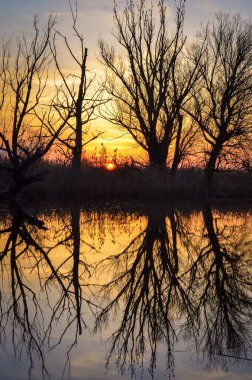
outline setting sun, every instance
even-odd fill
[[[106,170],[113,171],[111,170],[115,170],[116,166],[114,163],[111,162],[106,165]]]

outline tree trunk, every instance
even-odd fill
[[[216,167],[216,163],[219,155],[222,149],[222,143],[217,141],[210,153],[210,157],[206,165],[205,169],[205,173],[207,184],[208,189],[212,188],[211,187],[214,174]]]
[[[10,192],[12,196],[14,196],[18,194],[20,190],[24,187],[25,183],[25,180],[24,175],[21,170],[22,169],[17,168],[13,170],[13,175],[14,185],[10,188]]]
[[[171,171],[172,176],[175,176],[176,173],[181,159],[180,154],[180,143],[182,130],[183,120],[183,116],[179,114],[178,117],[178,129],[177,133],[176,140],[175,148],[173,161]]]
[[[85,95],[86,90],[86,86],[85,82],[86,78],[86,65],[88,50],[89,49],[85,48],[83,59],[81,66],[81,75],[79,87],[78,97],[76,103],[76,120],[75,141],[75,145],[73,150],[73,154],[72,167],[76,172],[80,172],[81,167],[82,155],[82,128],[83,124],[82,121],[83,103]]]
[[[149,163],[151,167],[160,168],[166,168],[166,163],[168,152],[168,144],[167,144],[163,142],[160,143],[156,142],[155,144],[151,144],[148,151],[149,157]]]
[[[72,167],[74,171],[79,172],[80,172],[81,167],[82,153],[82,125],[81,120],[77,120],[76,127],[75,148],[74,146],[73,152]]]

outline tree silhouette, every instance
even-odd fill
[[[192,89],[193,103],[188,108],[188,112],[198,124],[207,143],[206,154],[206,163],[205,172],[208,186],[210,188],[215,171],[224,166],[228,168],[234,167],[239,157],[245,160],[250,149],[251,141],[251,123],[252,103],[251,78],[252,56],[252,22],[242,20],[240,15],[231,16],[221,13],[216,15],[215,21],[202,29],[200,36],[199,48],[204,44],[204,54],[200,57],[201,75],[201,81]],[[198,63],[198,53],[193,60]]]
[[[7,166],[5,163],[1,164],[0,169],[11,173],[14,183],[11,189],[11,193],[15,195],[23,187],[35,181],[42,179],[45,171],[38,171],[34,170],[35,164],[47,153],[48,153],[54,142],[61,132],[65,125],[66,121],[61,122],[53,116],[52,108],[48,105],[44,105],[44,97],[46,93],[47,82],[50,59],[50,51],[49,46],[51,36],[55,21],[51,15],[42,33],[39,27],[39,19],[35,15],[33,25],[33,35],[23,35],[17,39],[17,43],[14,47],[14,54],[12,57],[11,46],[11,42],[4,44],[1,73],[0,77],[2,90],[2,98],[0,102],[1,121],[0,138],[1,143],[0,149],[8,159]]]
[[[173,171],[174,174],[181,159],[179,150],[184,116],[183,108],[188,100],[189,92],[199,78],[198,62],[187,59],[184,49],[186,39],[183,34],[183,28],[185,8],[184,0],[179,1],[176,9],[175,32],[170,37],[168,33],[166,7],[163,0],[158,1],[158,21],[155,20],[153,5],[148,8],[146,0],[141,0],[136,5],[130,1],[120,16],[116,3],[114,8],[115,38],[122,50],[122,54],[116,53],[115,47],[109,47],[104,41],[100,40],[100,49],[102,61],[107,70],[105,89],[113,101],[111,105],[103,112],[103,116],[129,133],[133,138],[148,154],[150,166],[165,167],[169,149],[175,140],[175,147]],[[201,49],[197,49],[198,60],[202,53]]]
[[[58,31],[55,33],[51,47],[52,52],[58,73],[62,81],[60,85],[56,84],[57,94],[54,100],[53,105],[55,109],[58,113],[61,119],[65,124],[64,132],[58,135],[57,139],[59,143],[60,152],[71,162],[72,166],[75,171],[80,171],[83,151],[83,147],[102,134],[97,132],[88,137],[90,122],[98,118],[94,111],[106,101],[102,99],[102,92],[100,88],[95,89],[95,75],[90,73],[87,67],[87,62],[88,50],[84,44],[84,38],[77,28],[78,13],[77,0],[73,4],[70,0],[69,3],[73,23],[72,27],[79,46],[79,51],[74,51],[71,41],[65,36]],[[57,41],[60,37],[64,43],[69,59],[77,68],[76,74],[68,74],[62,69],[58,55]]]

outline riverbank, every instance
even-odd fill
[[[59,201],[114,200],[183,200],[196,201],[203,200],[209,196],[206,186],[203,171],[199,169],[179,169],[174,179],[168,171],[161,171],[157,169],[146,168],[142,169],[132,168],[122,168],[111,171],[99,168],[83,167],[81,171],[78,175],[72,172],[71,168],[60,165],[47,165],[48,173],[42,181],[34,183],[24,188],[19,196],[31,201],[36,200],[49,201]],[[214,199],[252,200],[252,173],[220,172],[215,174],[210,197]],[[7,177],[2,177],[0,181],[0,188],[4,193],[4,190],[11,186],[11,180]]]

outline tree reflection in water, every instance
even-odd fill
[[[224,224],[220,218],[214,218],[211,209],[208,204],[203,210],[203,228],[200,232],[201,237],[201,248],[196,250],[193,243],[194,239],[190,240],[189,247],[195,258],[187,273],[190,279],[189,286],[193,287],[196,297],[193,302],[195,306],[195,319],[197,323],[187,325],[187,330],[192,331],[194,326],[198,326],[195,333],[197,346],[208,358],[208,366],[215,365],[218,360],[223,367],[227,367],[227,357],[237,361],[240,357],[245,357],[251,346],[251,328],[250,323],[251,309],[251,241],[248,241],[248,232],[243,224],[239,226]]]
[[[108,325],[110,330],[117,324],[110,338],[110,347],[107,358],[107,366],[115,355],[117,364],[122,372],[130,366],[132,376],[138,366],[145,367],[146,358],[149,354],[149,371],[154,377],[158,349],[163,343],[166,350],[167,375],[171,378],[174,374],[174,344],[180,337],[194,343],[195,349],[207,361],[210,368],[221,365],[225,369],[231,361],[239,362],[242,358],[246,359],[251,339],[249,324],[251,301],[251,273],[249,267],[251,260],[251,242],[248,237],[248,227],[242,223],[228,222],[218,217],[218,213],[212,211],[209,205],[205,206],[201,213],[184,213],[177,210],[156,207],[147,211],[145,228],[139,229],[133,238],[128,215],[110,212],[81,212],[77,206],[68,211],[38,218],[30,216],[15,204],[11,208],[10,216],[0,230],[1,244],[0,260],[4,289],[1,290],[0,305],[1,309],[0,336],[4,348],[4,338],[11,328],[14,352],[19,355],[25,350],[32,370],[35,359],[39,356],[43,375],[47,375],[46,362],[47,351],[62,343],[67,331],[71,329],[72,342],[68,351],[66,364],[70,365],[69,354],[86,326],[84,314],[88,309],[95,318],[95,330],[103,331]],[[113,252],[106,257],[92,262],[87,258],[87,253],[96,254],[106,242],[108,230],[113,241],[129,235],[129,243],[119,253]],[[55,338],[55,327],[59,325],[60,330]],[[137,216],[130,218],[138,223]],[[105,278],[109,279],[101,285]]]
[[[41,258],[47,255],[37,242],[40,240],[38,232],[47,230],[42,221],[28,215],[15,204],[11,205],[11,216],[8,225],[4,228],[0,230],[0,236],[7,235],[4,241],[4,245],[0,255],[2,283],[6,290],[7,276],[10,293],[9,295],[7,291],[7,299],[3,290],[1,292],[0,304],[1,308],[0,331],[2,344],[4,347],[6,327],[10,324],[13,347],[16,355],[21,354],[22,350],[26,349],[26,354],[30,361],[30,372],[34,363],[34,354],[38,354],[41,360],[42,366],[42,374],[46,373],[44,346],[44,338],[41,333],[43,321],[42,314],[42,310],[39,301],[38,296],[28,278],[25,268],[28,261],[35,258],[36,265],[39,261],[35,256],[35,251],[41,254]],[[33,305],[30,304],[32,299]]]
[[[79,280],[86,276],[90,276],[89,268],[80,257],[80,247],[81,243],[80,232],[80,209],[71,210],[67,218],[70,224],[65,224],[63,229],[58,230],[57,242],[47,247],[45,243],[49,232],[43,221],[29,215],[15,204],[11,204],[10,217],[6,223],[6,227],[0,230],[0,235],[4,244],[0,254],[1,269],[5,290],[7,281],[12,292],[1,291],[0,304],[1,311],[0,324],[0,333],[1,341],[4,347],[6,331],[11,325],[12,335],[12,342],[15,356],[20,356],[24,348],[30,363],[29,376],[36,360],[40,359],[43,377],[48,374],[45,363],[45,352],[60,344],[68,329],[76,322],[75,332],[72,343],[67,353],[66,365],[69,364],[69,353],[77,341],[77,336],[82,333],[82,327],[85,323],[82,317],[82,305],[83,299],[91,309],[91,302],[83,297],[83,289]],[[56,247],[67,246],[69,254],[59,264],[55,264],[53,258]],[[62,320],[64,324],[56,341],[53,335],[54,328]],[[53,288],[57,288],[58,297],[52,297]],[[45,316],[49,309],[51,311],[46,325]],[[37,279],[30,275],[37,273]],[[46,300],[42,299],[41,293],[45,296]],[[71,259],[71,266],[67,265]],[[80,267],[84,268],[80,274]]]
[[[152,374],[156,364],[156,353],[157,345],[160,340],[165,340],[167,348],[167,362],[168,372],[172,375],[174,366],[173,355],[173,343],[176,335],[173,323],[176,314],[180,316],[185,312],[191,315],[193,307],[190,299],[185,291],[179,269],[179,260],[177,246],[176,221],[173,211],[169,213],[170,230],[167,226],[166,216],[164,212],[160,213],[157,209],[149,213],[146,228],[136,236],[120,254],[113,255],[98,263],[96,270],[109,271],[114,273],[113,279],[101,288],[102,298],[109,298],[110,293],[113,297],[96,319],[96,328],[101,327],[115,311],[121,302],[123,306],[123,312],[119,327],[113,334],[111,338],[111,348],[108,358],[108,362],[115,351],[118,356],[118,363],[122,372],[128,359],[133,373],[136,363],[143,362],[146,346],[149,346],[151,351],[150,370]]]
[[[204,221],[197,232],[190,228],[190,219],[172,210],[167,213],[160,209],[149,213],[146,228],[119,254],[111,256],[97,264],[96,270],[113,272],[113,279],[101,287],[101,297],[109,300],[96,320],[96,330],[109,322],[109,318],[121,307],[122,315],[118,329],[111,335],[111,348],[108,355],[107,365],[114,354],[118,357],[117,362],[122,372],[129,365],[134,375],[134,369],[139,362],[143,364],[146,348],[150,347],[151,355],[149,369],[153,377],[156,364],[156,356],[159,341],[163,340],[167,349],[167,366],[169,377],[174,375],[174,341],[178,333],[194,341],[197,352],[208,358],[209,367],[219,364],[227,368],[227,359],[242,360],[250,348],[251,336],[249,326],[251,299],[251,275],[249,271],[249,261],[251,257],[251,244],[247,240],[243,226],[237,227],[224,225],[220,226],[214,220],[210,206],[206,206],[202,212]]]

